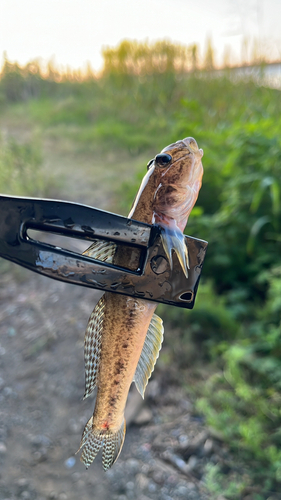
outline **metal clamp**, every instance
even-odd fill
[[[208,243],[203,240],[185,236],[188,249],[190,268],[186,279],[175,254],[173,258],[173,271],[171,269],[162,246],[160,235],[160,228],[101,210],[69,202],[31,198],[22,198],[0,195],[0,256],[38,273],[61,281],[145,299],[191,309],[193,308],[206,250]],[[66,236],[91,242],[97,239],[112,241],[118,245],[137,247],[140,252],[139,267],[134,271],[85,256],[78,253],[32,239],[28,233],[29,229]]]

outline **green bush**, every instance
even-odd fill
[[[265,494],[270,491],[280,491],[281,483],[281,345],[281,267],[279,266],[268,273],[268,293],[264,308],[256,312],[256,318],[247,329],[243,327],[240,339],[228,346],[224,343],[222,347],[224,364],[223,371],[217,373],[210,377],[206,386],[203,390],[204,396],[198,401],[198,409],[206,415],[207,421],[212,427],[218,429],[233,450],[251,466],[251,481],[261,485],[261,491]]]

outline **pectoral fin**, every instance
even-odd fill
[[[138,390],[142,397],[144,397],[144,393],[149,379],[152,373],[162,345],[164,332],[163,323],[160,317],[154,314],[151,320],[145,340],[141,355],[138,363],[134,378],[134,381]]]
[[[183,234],[177,226],[173,227],[162,227],[161,232],[161,238],[164,250],[169,260],[171,269],[173,268],[172,254],[172,250],[174,250],[178,258],[186,278],[188,277],[189,260],[188,253],[188,249],[186,245],[185,238]]]

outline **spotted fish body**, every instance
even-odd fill
[[[79,450],[82,449],[81,460],[87,467],[91,464],[101,447],[103,467],[106,471],[116,461],[123,445],[125,434],[124,412],[129,389],[133,379],[142,396],[155,365],[163,339],[163,321],[155,314],[156,304],[142,299],[106,292],[101,298],[90,317],[85,336],[85,370],[86,380],[84,397],[88,397],[97,385],[98,388],[95,409],[84,430]],[[160,225],[162,229],[161,235],[164,248],[172,266],[172,250],[176,254],[186,275],[188,271],[188,252],[183,234],[188,217],[196,201],[201,186],[203,171],[201,160],[203,153],[193,138],[187,138],[167,147],[148,164],[148,171],[142,182],[128,217],[147,223]],[[89,256],[124,267],[137,266],[139,256],[137,250],[127,248],[122,250],[114,244],[97,241],[84,253]]]

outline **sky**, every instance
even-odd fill
[[[226,45],[235,59],[239,62],[242,40],[248,39],[247,53],[251,52],[254,38],[258,39],[261,48],[273,59],[281,59],[281,0],[95,0],[0,0],[0,58],[5,52],[10,61],[16,61],[23,65],[32,60],[40,58],[44,61],[53,60],[58,67],[83,68],[89,62],[94,70],[99,70],[102,65],[102,47],[115,46],[123,39],[143,40],[151,41],[167,39],[187,45],[198,43],[203,54],[207,41],[210,37],[214,48],[217,63],[221,63]]]

